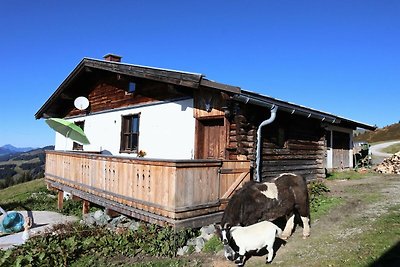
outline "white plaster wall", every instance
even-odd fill
[[[136,154],[119,153],[121,134],[121,116],[140,113],[139,138],[139,150],[144,150],[147,158],[174,159],[189,159],[193,158],[195,131],[195,120],[193,116],[193,99],[187,99],[174,102],[165,102],[116,111],[96,114],[72,119],[74,121],[85,121],[84,130],[91,144],[83,146],[85,151],[100,151],[109,152],[113,155],[120,155],[136,157]],[[61,134],[56,134],[55,148],[58,150],[72,150],[72,141],[66,140]]]
[[[333,163],[333,149],[331,148],[327,148],[326,154],[327,152],[326,167],[328,169],[332,169],[333,165],[332,167]]]
[[[351,149],[349,151],[349,167],[352,168],[353,168],[354,164],[354,157],[353,148],[354,144],[353,143],[353,131],[350,136],[350,143],[349,145]]]

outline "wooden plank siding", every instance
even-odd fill
[[[72,107],[66,117],[82,115],[89,111],[93,113],[98,112],[132,106],[140,104],[147,104],[159,101],[163,101],[169,99],[188,97],[179,91],[180,86],[173,86],[158,82],[135,79],[128,79],[123,77],[119,78],[119,76],[115,74],[108,74],[95,84],[87,95],[90,105],[89,110],[82,111]],[[128,92],[129,82],[136,82],[136,89],[133,93]]]
[[[262,132],[262,142],[261,178],[265,181],[278,176],[282,173],[289,172],[295,173],[303,176],[308,180],[313,180],[325,177],[324,161],[325,157],[325,133],[321,125],[320,121],[314,119],[278,111],[276,118],[272,123],[263,127]],[[269,118],[269,113],[267,109],[265,114],[258,111],[247,109],[242,105],[241,112],[230,118],[230,125],[228,135],[228,144],[227,149],[229,153],[229,159],[247,159],[254,162],[256,157],[257,133],[257,129],[261,122]]]
[[[302,176],[309,180],[313,180],[326,177],[323,162],[325,155],[325,137],[324,132],[317,120],[297,116],[291,116],[287,114],[283,114],[267,127],[263,133],[262,164],[262,180],[268,180],[275,177],[282,173],[294,173]]]
[[[202,224],[204,215],[210,221],[218,222],[218,217],[213,218],[209,216],[213,214],[220,216],[224,206],[221,199],[236,181],[235,190],[244,182],[250,180],[250,167],[248,161],[194,160],[177,160],[173,161],[125,158],[94,154],[54,151],[47,151],[45,177],[51,187],[60,190],[71,191],[75,195],[85,200],[93,202],[135,217],[160,224],[166,223],[175,225],[188,219],[192,227],[196,222],[193,218],[198,218],[198,224]],[[239,175],[241,180],[237,181]]]

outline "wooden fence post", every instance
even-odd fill
[[[84,214],[88,214],[90,209],[90,202],[87,200],[83,200],[82,205],[82,212],[83,216]]]
[[[58,200],[57,204],[58,210],[62,210],[63,208],[63,192],[64,191],[60,190],[58,192]]]

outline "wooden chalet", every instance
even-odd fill
[[[209,80],[200,74],[121,63],[120,56],[109,54],[103,60],[84,58],[43,105],[35,115],[36,119],[56,117],[73,121],[83,128],[91,144],[82,146],[56,132],[55,151],[46,151],[45,179],[50,187],[59,191],[59,206],[62,207],[62,193],[66,191],[83,200],[84,213],[90,203],[95,203],[117,212],[162,225],[167,224],[179,227],[196,227],[218,221],[230,196],[242,183],[250,179],[267,180],[283,172],[297,173],[311,180],[325,177],[326,168],[347,168],[353,166],[352,149],[352,131],[358,127],[371,130],[375,127],[327,113],[251,92]],[[74,106],[74,100],[82,95],[91,103],[87,109],[81,110]]]

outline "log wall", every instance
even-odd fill
[[[285,172],[292,172],[303,176],[308,180],[312,180],[325,177],[325,170],[323,166],[323,162],[325,155],[325,139],[324,132],[321,126],[320,121],[292,114],[278,111],[277,116],[274,122],[264,127],[262,133],[262,160],[261,175],[263,180],[268,180]],[[256,156],[257,132],[258,125],[264,120],[269,118],[269,113],[267,109],[263,115],[259,108],[258,111],[247,109],[242,105],[242,111],[231,118],[231,122],[229,134],[229,143],[228,147],[230,159],[245,158],[253,161],[253,166]]]

